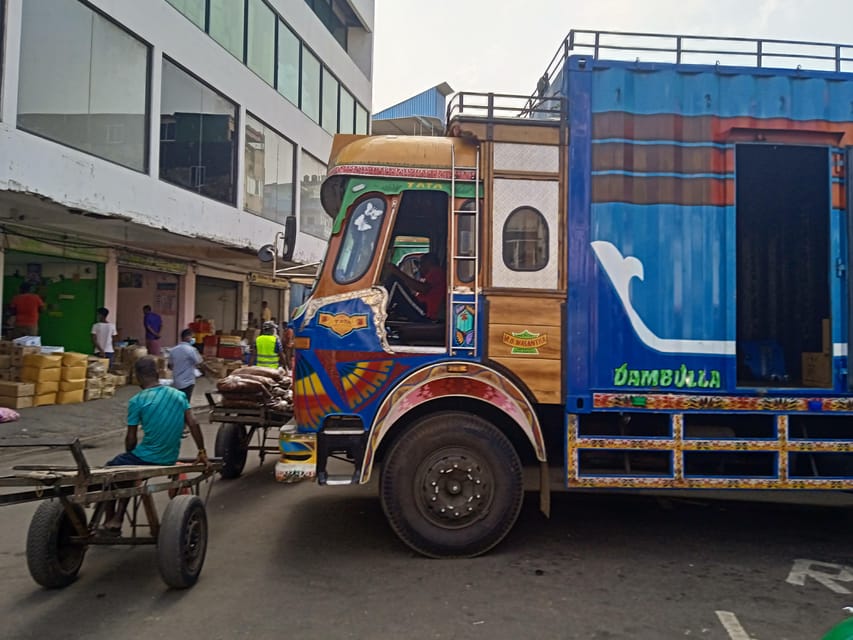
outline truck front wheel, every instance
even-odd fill
[[[380,493],[383,509],[394,532],[413,550],[430,557],[472,557],[487,552],[505,537],[517,519],[523,500],[522,466],[516,451],[504,434],[491,424],[474,415],[460,412],[445,412],[422,418],[402,435],[392,447],[384,463],[380,480]]]

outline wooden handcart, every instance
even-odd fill
[[[292,413],[273,410],[265,406],[249,407],[228,407],[216,402],[212,393],[205,393],[210,409],[210,423],[220,423],[215,440],[215,456],[222,461],[221,474],[223,478],[230,479],[239,477],[244,469],[249,451],[258,451],[261,465],[267,454],[279,454],[279,429],[291,419]],[[268,433],[271,428],[273,433]]]
[[[0,475],[0,506],[42,500],[31,521],[26,542],[26,554],[29,571],[35,581],[46,588],[61,588],[70,584],[76,579],[88,547],[95,545],[157,545],[158,565],[162,578],[168,586],[180,589],[190,587],[196,582],[203,566],[207,548],[208,526],[204,500],[200,497],[201,482],[212,481],[214,472],[221,468],[221,463],[217,461],[208,466],[189,460],[170,466],[134,466],[90,467],[78,439],[60,442],[31,439],[0,439],[0,448],[21,447],[68,448],[75,461],[75,465],[19,465],[12,468],[13,474]],[[129,498],[124,526],[130,533],[112,534],[101,528],[106,503],[121,498]],[[170,499],[160,518],[154,499],[154,494],[167,491]],[[91,517],[87,518],[85,507],[92,507]]]

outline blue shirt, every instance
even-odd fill
[[[151,340],[158,339],[162,328],[162,319],[160,315],[152,311],[144,313],[144,321],[146,332],[146,339]]]
[[[143,440],[130,452],[149,464],[172,465],[178,460],[184,424],[184,413],[190,406],[185,394],[172,387],[158,386],[142,390],[131,398],[128,405],[128,426],[141,426],[143,433]]]
[[[202,362],[202,356],[196,348],[187,342],[182,342],[169,350],[169,358],[173,372],[174,386],[177,390],[185,389],[195,384],[196,377],[195,372],[196,366]]]

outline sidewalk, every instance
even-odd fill
[[[17,410],[21,417],[19,421],[0,424],[0,438],[66,439],[72,437],[77,437],[83,442],[110,434],[125,433],[128,400],[141,389],[136,384],[117,387],[115,397],[74,404],[42,406]],[[199,377],[193,395],[192,406],[196,415],[202,414],[208,405],[204,393],[215,390],[215,381],[205,377]]]

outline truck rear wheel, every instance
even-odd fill
[[[244,425],[236,423],[224,423],[218,428],[215,444],[215,456],[222,459],[223,466],[220,472],[221,476],[226,479],[232,479],[240,476],[245,466],[248,450],[248,443],[246,439],[246,430]]]
[[[413,550],[430,557],[472,557],[487,552],[505,537],[517,519],[523,500],[522,465],[510,441],[494,426],[474,415],[460,412],[444,412],[421,419],[392,446],[384,463],[380,480],[380,493],[383,509],[395,533]]]

